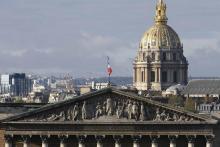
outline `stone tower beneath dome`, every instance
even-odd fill
[[[164,90],[173,85],[178,84],[187,84],[188,74],[188,63],[183,53],[183,46],[178,35],[171,27],[167,25],[168,17],[167,19],[166,11],[167,7],[163,0],[159,0],[157,4],[156,9],[155,23],[149,30],[145,32],[140,42],[138,53],[135,59],[133,64],[134,70],[133,80],[134,86],[139,90],[152,90],[159,91]]]

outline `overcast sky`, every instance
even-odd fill
[[[77,77],[97,77],[106,75],[106,56],[110,56],[110,61],[113,68],[113,76],[132,76],[132,61],[136,55],[139,42],[143,34],[149,27],[153,25],[153,20],[155,13],[156,0],[0,0],[0,66],[1,72],[20,72],[43,73],[70,73]],[[166,0],[168,11],[169,25],[173,27],[179,35],[184,45],[184,53],[189,61],[189,75],[194,76],[220,76],[220,0]]]

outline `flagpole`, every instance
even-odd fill
[[[110,88],[110,73],[108,73],[108,85]],[[109,57],[107,55],[107,65],[108,67],[110,63],[109,62]]]
[[[108,84],[110,87],[110,75],[109,73],[108,80]]]
[[[111,83],[110,79],[111,80],[110,78],[112,77],[110,77],[112,72],[112,69],[109,62],[109,57],[107,55],[107,66],[108,70],[107,68],[108,72],[108,86],[110,87]]]

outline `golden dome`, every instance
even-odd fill
[[[166,4],[162,1],[164,0],[159,0],[158,5],[157,3],[156,9],[155,24],[149,30],[144,33],[144,35],[141,40],[140,44],[140,48],[143,49],[177,49],[182,48],[181,42],[179,37],[177,33],[169,26],[167,24],[167,19],[168,21],[166,14]]]
[[[167,49],[176,49],[181,48],[181,42],[177,33],[169,26],[165,24],[156,24],[148,30],[144,35],[141,40],[141,48],[146,49],[152,49],[156,48]]]

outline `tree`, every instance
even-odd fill
[[[185,109],[189,111],[196,112],[195,105],[195,101],[191,98],[187,98],[185,104]]]
[[[168,102],[170,105],[182,107],[184,106],[184,98],[180,96],[178,96],[172,95],[174,96],[170,96],[168,99]]]
[[[16,100],[15,98],[15,103],[25,103],[21,98],[17,98]]]

